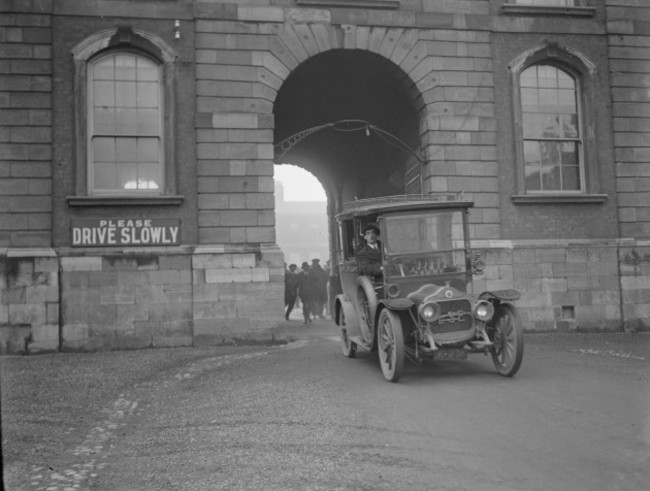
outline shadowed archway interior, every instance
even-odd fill
[[[338,123],[313,132],[295,144],[277,163],[291,163],[309,170],[322,182],[330,201],[330,210],[335,212],[343,202],[358,198],[404,193],[404,166],[412,154],[396,141],[386,137],[386,133],[393,135],[409,148],[416,152],[419,145],[419,118],[409,80],[399,68],[379,55],[359,50],[332,50],[312,57],[296,68],[281,87],[275,102],[275,143],[280,142],[302,131],[330,123]],[[385,132],[374,131],[373,127],[379,128]],[[358,122],[368,122],[370,126]]]

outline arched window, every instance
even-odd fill
[[[88,189],[90,195],[144,193],[161,194],[164,187],[163,157],[164,153],[164,137],[162,120],[163,110],[163,100],[161,94],[161,68],[159,63],[141,55],[128,52],[111,52],[93,59],[88,65],[88,120]]]
[[[604,202],[607,197],[600,193],[599,168],[599,155],[597,149],[597,136],[599,127],[596,115],[601,113],[596,106],[596,96],[598,88],[595,65],[577,51],[567,47],[552,43],[524,52],[509,64],[513,91],[513,120],[516,173],[516,189],[512,199],[516,203]]]
[[[99,32],[83,40],[72,49],[75,66],[74,82],[76,147],[75,156],[75,194],[66,199],[71,206],[90,206],[142,204],[181,204],[182,196],[176,196],[175,100],[176,68],[177,55],[165,42],[150,33],[128,27],[120,27]]]
[[[572,74],[553,65],[541,63],[528,67],[520,73],[520,85],[523,159],[523,169],[526,193],[537,192],[582,192],[584,188],[584,158],[577,80]]]

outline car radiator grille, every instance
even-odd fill
[[[469,330],[473,324],[471,302],[465,298],[460,300],[438,301],[441,308],[441,315],[438,321],[431,323],[430,327],[433,333],[439,333],[463,331]]]

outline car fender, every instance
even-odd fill
[[[516,290],[509,289],[506,290],[485,291],[479,295],[479,299],[483,300],[487,300],[493,302],[512,302],[518,300],[522,295]]]
[[[340,321],[341,317],[339,313],[343,312],[345,319],[345,325],[349,336],[360,336],[361,334],[360,326],[357,314],[353,304],[350,300],[348,296],[344,294],[341,294],[336,296],[335,307],[336,316],[335,321],[336,325],[341,325]]]

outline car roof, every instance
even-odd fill
[[[336,215],[336,219],[346,219],[359,216],[371,215],[381,213],[415,210],[420,210],[424,211],[428,210],[445,209],[470,208],[474,205],[473,201],[465,199],[462,193],[436,193],[434,194],[421,194],[388,196],[357,200],[351,202],[345,203],[341,212]]]

